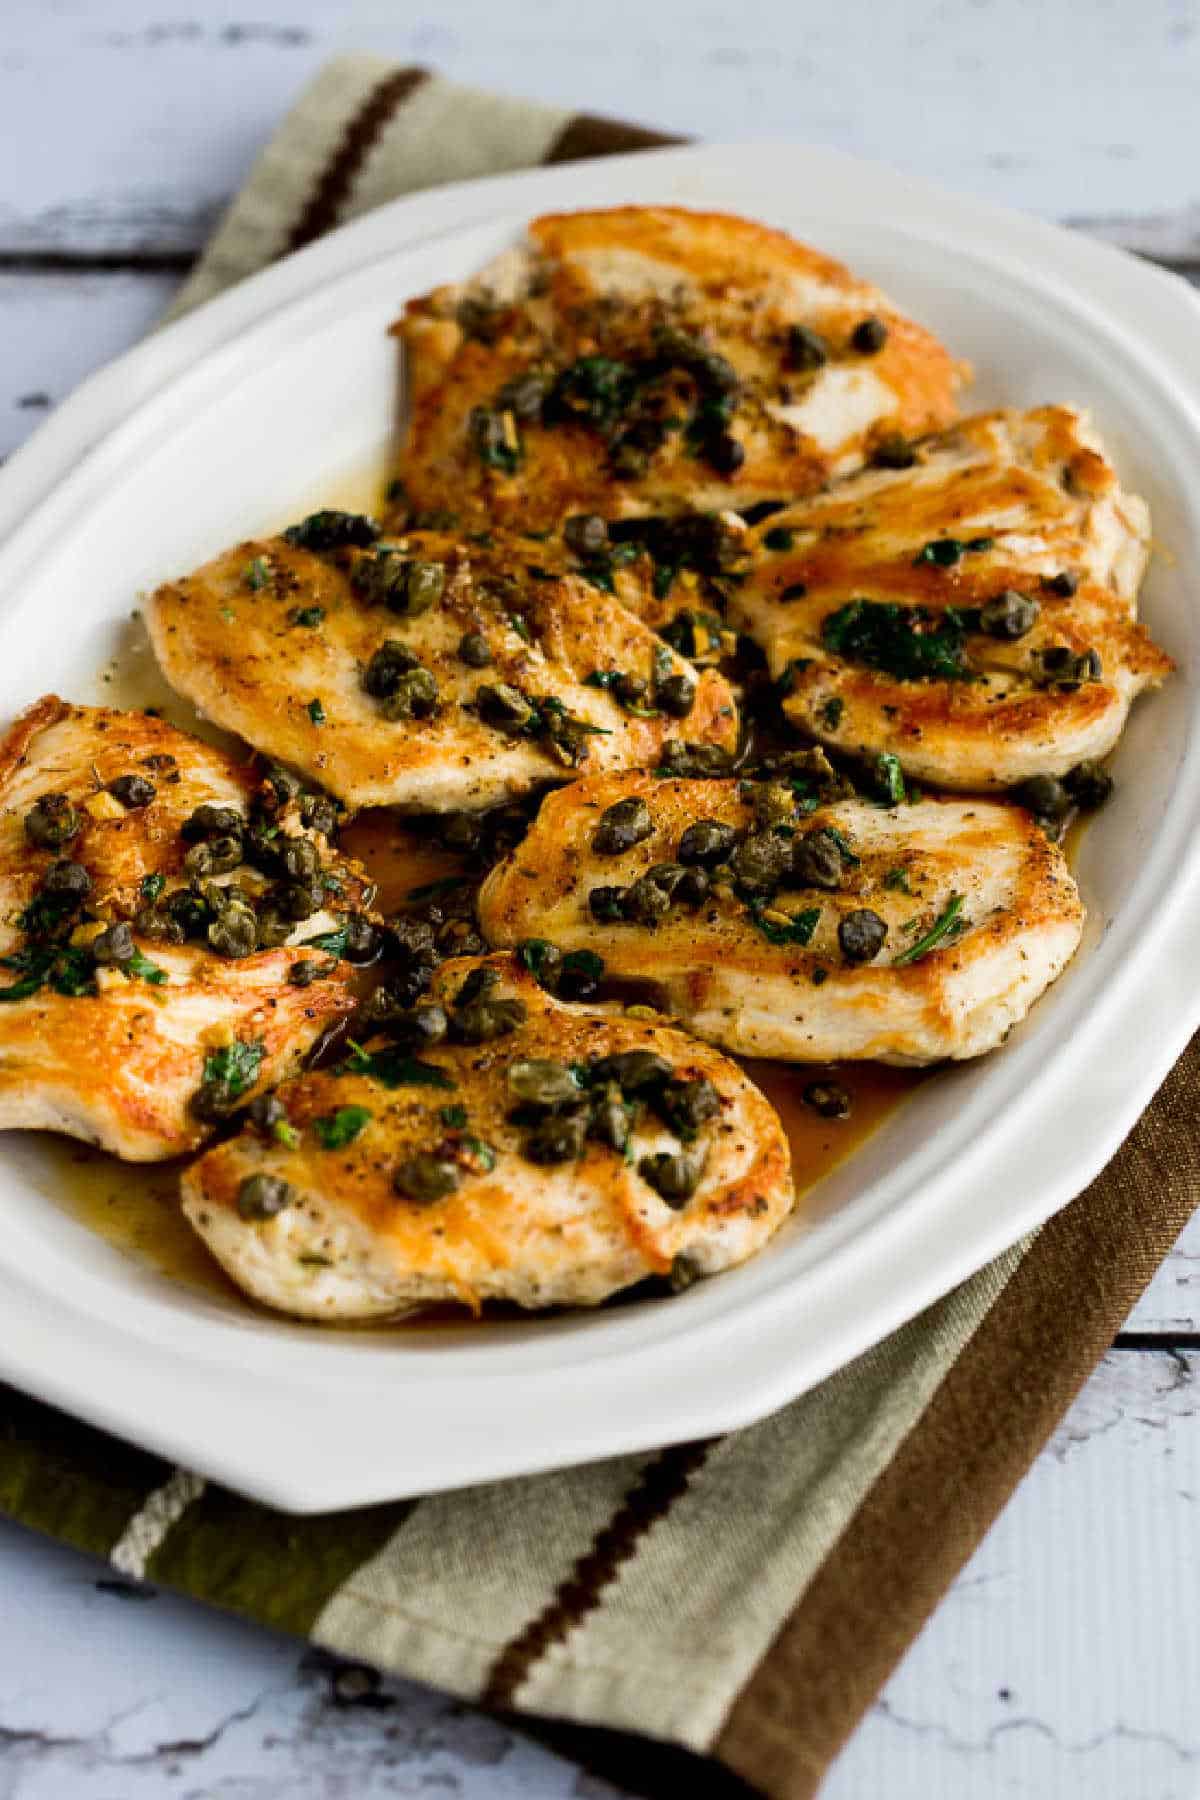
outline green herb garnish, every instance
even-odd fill
[[[310,628],[319,627],[325,616],[325,611],[320,605],[301,608],[293,609],[289,614],[289,622],[298,626]]]
[[[950,936],[955,935],[963,929],[965,922],[960,919],[964,898],[961,894],[952,893],[945,908],[928,932],[913,943],[893,959],[892,967],[911,964],[923,958]]]
[[[911,897],[914,891],[909,884],[907,870],[901,866],[895,866],[887,871],[883,879],[883,885],[886,890],[901,892]]]
[[[308,715],[313,724],[319,726],[326,722],[326,714],[322,702],[319,698],[313,698],[308,704],[307,709]]]
[[[405,1054],[392,1047],[386,1047],[371,1053],[358,1044],[352,1044],[351,1055],[335,1067],[334,1074],[363,1074],[392,1089],[408,1085],[432,1087],[451,1090],[458,1084],[440,1068]]]
[[[899,759],[894,753],[882,752],[876,757],[874,771],[878,785],[885,803],[889,806],[897,806],[905,803],[907,796],[902,767]]]
[[[965,662],[964,643],[967,627],[963,617],[951,608],[940,614],[921,607],[856,599],[825,617],[822,627],[824,647],[840,657],[872,667],[904,680],[971,678]]]
[[[324,1150],[336,1150],[348,1146],[360,1135],[373,1116],[368,1109],[354,1104],[338,1108],[334,1113],[313,1118],[310,1125]]]
[[[168,979],[166,971],[146,957],[142,952],[135,947],[133,957],[121,966],[121,972],[128,977],[137,977],[152,985],[164,985]]]
[[[465,1129],[468,1123],[468,1113],[466,1107],[459,1104],[443,1105],[439,1110],[439,1116],[442,1124],[451,1129]]]
[[[146,875],[140,883],[140,894],[145,901],[152,904],[161,896],[166,886],[166,878],[162,873]]]
[[[245,566],[242,576],[243,583],[251,592],[258,592],[272,581],[272,569],[269,560],[264,556],[258,556]]]
[[[237,1098],[251,1086],[258,1076],[265,1053],[265,1045],[259,1040],[249,1041],[235,1040],[231,1043],[209,1053],[204,1062],[203,1077],[205,1083],[221,1084],[231,1098]]]
[[[768,903],[758,900],[750,902],[750,915],[757,929],[773,945],[792,945],[808,946],[821,916],[821,908],[807,908],[792,916],[790,924],[786,926],[764,917],[764,911]]]

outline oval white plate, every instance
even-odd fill
[[[901,1323],[1064,1204],[1103,1166],[1200,1020],[1200,994],[1187,975],[1200,925],[1200,793],[1194,737],[1198,613],[1191,592],[1200,563],[1200,383],[1193,355],[1200,315],[1185,284],[1106,248],[826,151],[763,145],[667,151],[444,188],[379,210],[159,334],[79,389],[0,475],[0,612],[4,633],[0,710],[7,716],[50,687],[77,699],[103,699],[96,673],[126,640],[136,593],[245,534],[280,524],[383,448],[395,422],[396,357],[384,330],[406,296],[473,270],[541,209],[660,200],[738,211],[783,227],[850,261],[975,365],[972,406],[1065,401],[1092,407],[1126,481],[1150,499],[1160,547],[1145,593],[1144,614],[1181,669],[1162,697],[1140,704],[1118,757],[1118,793],[1087,835],[1079,872],[1091,915],[1085,950],[1001,1053],[932,1082],[832,1178],[755,1263],[670,1301],[520,1324],[328,1335],[175,1287],[121,1256],[37,1191],[38,1142],[14,1135],[0,1145],[0,1375],[39,1396],[257,1497],[297,1511],[359,1504],[577,1462],[741,1426],[792,1398]]]

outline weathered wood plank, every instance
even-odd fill
[[[0,272],[0,342],[4,347],[0,370],[0,456],[10,455],[53,405],[62,399],[85,377],[137,341],[162,313],[179,277],[169,273],[92,272],[85,275],[13,275]]]
[[[1189,13],[1173,0],[1091,8],[1084,21],[1074,0],[914,0],[900,8],[859,0],[822,12],[757,0],[698,9],[687,0],[617,0],[589,15],[547,7],[497,7],[492,0],[451,0],[401,9],[364,0],[347,21],[321,0],[256,0],[252,19],[179,0],[108,0],[100,10],[83,0],[9,0],[0,73],[0,110],[12,144],[38,147],[0,165],[0,250],[193,250],[303,82],[342,43],[440,67],[455,79],[654,122],[667,129],[717,140],[771,135],[812,138],[1044,216],[1099,221],[1110,234],[1165,256],[1195,256],[1199,248],[1194,160],[1179,152],[1193,137],[1200,41]]]

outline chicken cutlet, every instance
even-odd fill
[[[478,895],[480,927],[494,946],[546,940],[562,952],[599,954],[608,979],[653,1001],[698,1035],[732,1052],[798,1062],[860,1058],[907,1065],[973,1057],[996,1047],[1061,971],[1079,943],[1085,912],[1063,855],[1019,806],[951,798],[884,807],[856,798],[825,798],[836,786],[821,751],[794,756],[789,772],[756,782],[664,778],[641,774],[584,780],[546,797],[528,838],[493,870]]]
[[[473,542],[430,531],[387,538],[364,516],[323,511],[278,537],[245,543],[152,595],[146,610],[152,644],[168,680],[208,717],[309,776],[352,808],[385,804],[409,811],[477,810],[520,796],[582,768],[599,771],[654,764],[662,743],[686,721],[688,737],[731,748],[739,723],[730,687],[716,670],[696,671],[613,596],[543,561],[536,541],[482,536]]]
[[[203,1155],[182,1177],[183,1212],[231,1277],[255,1299],[288,1313],[322,1320],[375,1318],[430,1301],[506,1300],[527,1308],[595,1304],[650,1275],[670,1277],[675,1286],[729,1268],[760,1250],[786,1216],[793,1199],[788,1142],[774,1110],[743,1073],[719,1053],[668,1026],[554,999],[515,957],[500,955],[443,964],[427,999],[386,1019],[386,1035],[370,1039],[333,1068],[312,1072],[256,1103],[243,1133]]]
[[[666,206],[547,215],[531,222],[525,246],[506,253],[476,278],[411,301],[395,328],[405,350],[411,418],[400,469],[406,518],[515,519],[525,528],[554,527],[568,514],[595,511],[607,518],[662,510],[713,509],[813,491],[894,441],[934,431],[952,420],[963,370],[929,332],[902,315],[887,297],[838,263],[779,231],[733,216]]]
[[[955,789],[995,789],[1065,772],[1112,750],[1138,693],[1161,682],[1173,666],[1136,621],[1137,592],[1149,550],[1149,513],[1142,499],[1125,492],[1087,419],[1065,407],[980,415],[905,451],[903,468],[867,471],[772,515],[743,534],[741,560],[726,552],[738,578],[725,584],[727,623],[755,638],[787,691],[786,714],[822,742],[859,754],[894,753],[912,776]]]
[[[151,716],[69,704],[49,695],[14,722],[0,749],[0,1129],[39,1128],[83,1138],[134,1162],[169,1157],[199,1145],[241,1102],[293,1070],[324,1028],[353,1009],[350,960],[374,953],[379,935],[363,910],[370,890],[329,844],[338,809],[279,769],[262,774]]]

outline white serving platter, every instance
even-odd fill
[[[382,453],[397,416],[397,354],[385,330],[405,297],[474,270],[542,209],[657,201],[737,211],[782,227],[850,262],[976,367],[970,406],[1060,401],[1091,406],[1126,482],[1151,500],[1159,549],[1144,593],[1144,615],[1181,670],[1161,696],[1140,704],[1117,757],[1118,793],[1085,835],[1078,871],[1090,912],[1086,944],[1063,979],[998,1054],[925,1084],[851,1160],[825,1180],[757,1261],[674,1299],[518,1323],[324,1333],[177,1285],[125,1256],[63,1211],[46,1188],[41,1142],[15,1133],[0,1144],[0,1378],[255,1497],[297,1512],[354,1505],[561,1466],[735,1428],[789,1401],[934,1300],[1072,1199],[1107,1161],[1200,1021],[1200,753],[1195,742],[1200,612],[1200,310],[1185,284],[1107,247],[822,149],[767,144],[663,151],[442,188],[377,210],[163,331],[79,388],[0,474],[0,711],[6,718],[47,689],[86,701],[108,697],[98,672],[127,648],[137,593],[239,537],[286,521]]]

